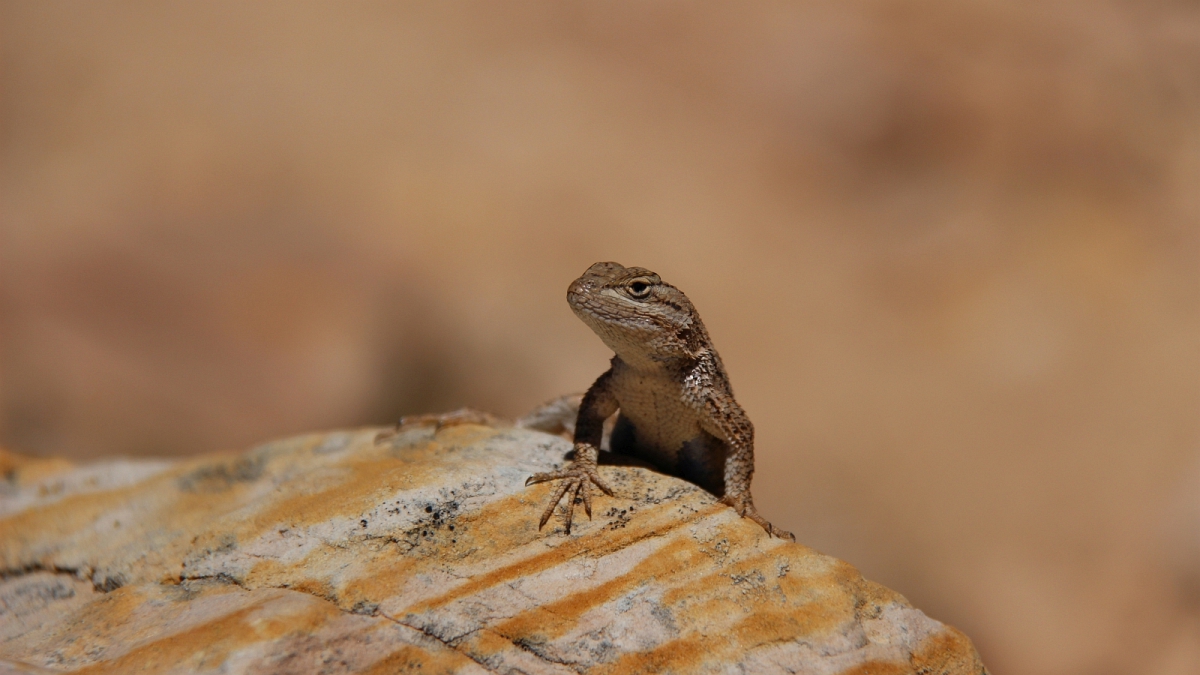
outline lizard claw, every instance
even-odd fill
[[[573,514],[577,498],[581,498],[585,511],[590,519],[592,515],[591,484],[594,484],[607,495],[612,496],[614,492],[599,476],[594,466],[577,464],[559,471],[535,474],[526,480],[526,485],[557,480],[563,481],[555,488],[548,505],[539,520],[539,531],[547,523],[564,495],[568,496],[565,518],[565,531],[569,535],[573,519]]]
[[[761,526],[772,537],[785,538],[795,542],[795,536],[790,532],[781,529],[774,526],[758,513],[751,500],[727,495],[720,502],[732,507],[741,517],[748,518]]]

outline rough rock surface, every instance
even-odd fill
[[[0,454],[0,517],[0,668],[18,672],[427,673],[553,673],[744,672],[979,674],[986,671],[966,636],[921,614],[896,593],[862,578],[851,565],[771,537],[689,483],[631,465],[604,468],[618,497],[599,499],[594,520],[582,519],[567,537],[558,518],[539,533],[537,519],[551,486],[524,487],[526,476],[558,466],[571,445],[555,436],[528,430],[465,425],[440,429],[413,428],[376,447],[373,429],[315,434],[271,442],[241,455],[213,455],[177,462],[112,462],[86,467]]]

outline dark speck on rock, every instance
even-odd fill
[[[226,491],[235,484],[252,482],[261,478],[266,462],[265,457],[261,455],[202,466],[177,479],[178,488],[182,491],[192,493],[213,493]]]

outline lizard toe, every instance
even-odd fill
[[[587,479],[605,493],[609,496],[614,496],[614,492],[600,477],[598,473],[595,469],[588,469],[585,473]]]
[[[572,486],[572,481],[566,480],[556,487],[549,501],[547,506],[542,515],[539,522],[539,531],[549,520],[558,504],[561,500],[563,496]],[[574,506],[569,503],[568,507],[569,511]]]
[[[555,480],[571,478],[574,475],[567,471],[555,471],[535,474],[527,478],[525,484],[527,486],[539,483]]]

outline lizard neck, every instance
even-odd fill
[[[713,351],[703,326],[698,319],[694,318],[678,330],[643,331],[635,340],[622,332],[612,331],[610,326],[603,326],[594,330],[614,352],[618,358],[632,370],[643,372],[678,373],[688,370]]]
[[[669,358],[655,357],[648,353],[635,351],[631,353],[616,353],[611,361],[614,368],[620,368],[646,375],[668,375],[684,373],[690,370],[698,363],[698,359],[691,357],[673,357]]]

